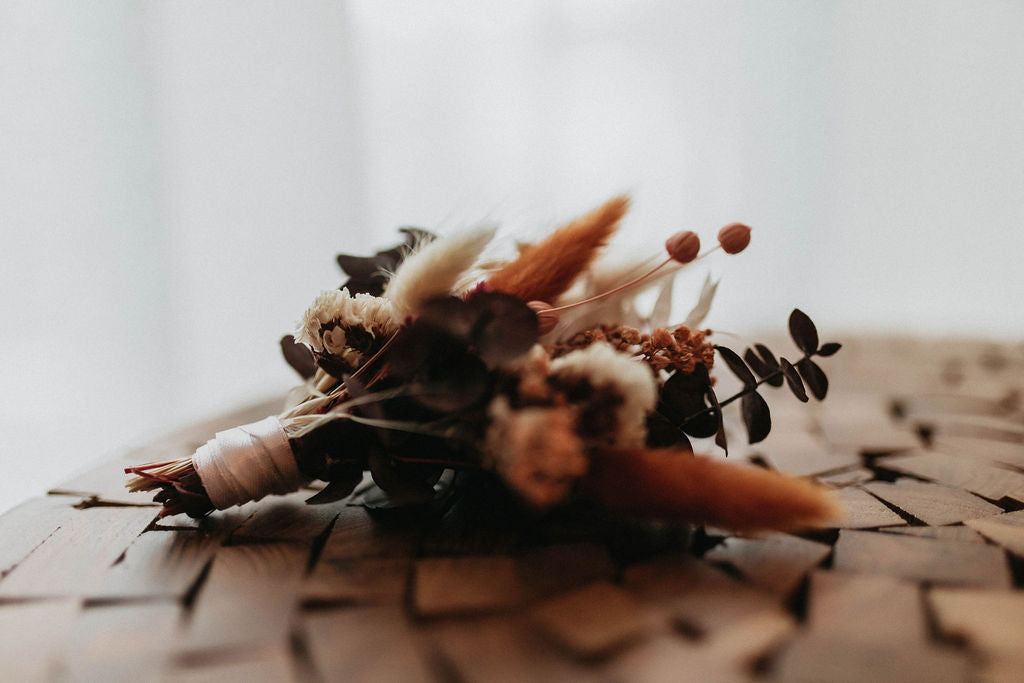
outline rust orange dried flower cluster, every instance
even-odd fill
[[[684,325],[673,329],[657,328],[650,334],[644,334],[633,327],[603,324],[598,327],[578,333],[565,343],[548,347],[554,358],[587,347],[596,342],[608,342],[618,351],[634,353],[656,371],[670,370],[691,374],[698,363],[710,370],[714,362],[714,346],[705,340],[710,330],[692,332]]]

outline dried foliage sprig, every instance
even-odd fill
[[[819,523],[836,513],[826,493],[807,481],[694,456],[688,437],[710,437],[726,448],[722,407],[738,400],[750,443],[762,440],[771,428],[770,412],[760,388],[787,383],[800,400],[825,398],[829,382],[814,358],[835,354],[838,343],[819,344],[817,328],[799,309],[790,316],[790,331],[803,356],[791,363],[758,343],[743,355],[709,342],[710,330],[695,329],[710,308],[716,284],[707,279],[686,325],[667,326],[672,274],[716,252],[741,253],[750,241],[750,228],[734,222],[718,232],[718,245],[701,254],[698,234],[685,230],[666,239],[666,253],[641,267],[630,266],[601,288],[597,257],[628,208],[628,199],[619,196],[526,249],[506,264],[484,269],[479,260],[494,231],[483,229],[437,239],[425,231],[405,229],[404,242],[368,257],[342,255],[337,260],[350,277],[341,289],[322,293],[304,314],[295,335],[280,342],[286,359],[306,381],[280,416],[219,433],[190,458],[129,468],[131,489],[154,491],[166,514],[185,513],[196,516],[299,486],[303,480],[320,479],[328,484],[308,502],[321,503],[348,497],[365,506],[425,504],[442,497],[461,471],[498,481],[527,507],[546,510],[585,496],[621,514],[680,522],[705,522],[736,529],[791,529]],[[712,376],[717,354],[744,385],[737,394],[718,400]],[[662,288],[652,321],[641,320],[631,299],[655,282]],[[467,272],[486,272],[477,286],[463,287]],[[368,470],[375,485],[353,495]]]

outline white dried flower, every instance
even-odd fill
[[[500,474],[507,484],[527,501],[538,508],[546,508],[563,501],[569,493],[574,482],[587,473],[589,463],[583,452],[583,444],[575,431],[575,412],[570,406],[534,407],[512,410],[506,398],[499,396],[492,401],[488,411],[491,422],[485,439],[485,452],[491,466]]]
[[[610,390],[622,398],[622,402],[616,409],[616,419],[614,445],[624,447],[638,447],[644,444],[646,433],[646,415],[655,407],[657,399],[656,381],[647,365],[613,349],[608,343],[596,342],[584,349],[572,352],[551,362],[551,374],[557,377],[577,377],[586,379],[595,390]]]
[[[391,302],[384,298],[362,293],[352,296],[347,289],[322,291],[304,314],[298,325],[295,335],[296,341],[310,346],[317,352],[324,352],[325,340],[321,338],[321,328],[326,324],[335,323],[335,329],[361,327],[373,335],[388,334],[397,329],[400,321],[395,321]]]
[[[342,354],[346,347],[346,335],[344,330],[340,325],[324,332],[322,336],[324,348],[328,353],[335,354]]]

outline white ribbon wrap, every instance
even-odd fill
[[[296,490],[309,480],[298,469],[286,435],[277,417],[272,416],[260,421],[216,433],[215,437],[196,450],[192,457],[193,464],[213,505],[221,510],[251,501],[256,501],[269,494],[285,494]]]

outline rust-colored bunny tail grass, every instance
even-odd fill
[[[793,530],[818,526],[841,517],[841,510],[824,489],[806,480],[793,478],[758,468],[733,465],[669,448],[656,449],[606,449],[595,453],[591,470],[582,482],[584,491],[614,510],[639,517],[687,523],[706,523],[736,531]]]
[[[518,257],[488,277],[487,284],[491,290],[511,294],[525,301],[553,301],[569,287],[581,272],[587,268],[596,256],[598,250],[611,237],[629,206],[629,197],[619,195],[587,214],[560,228],[539,243],[525,247]]]

